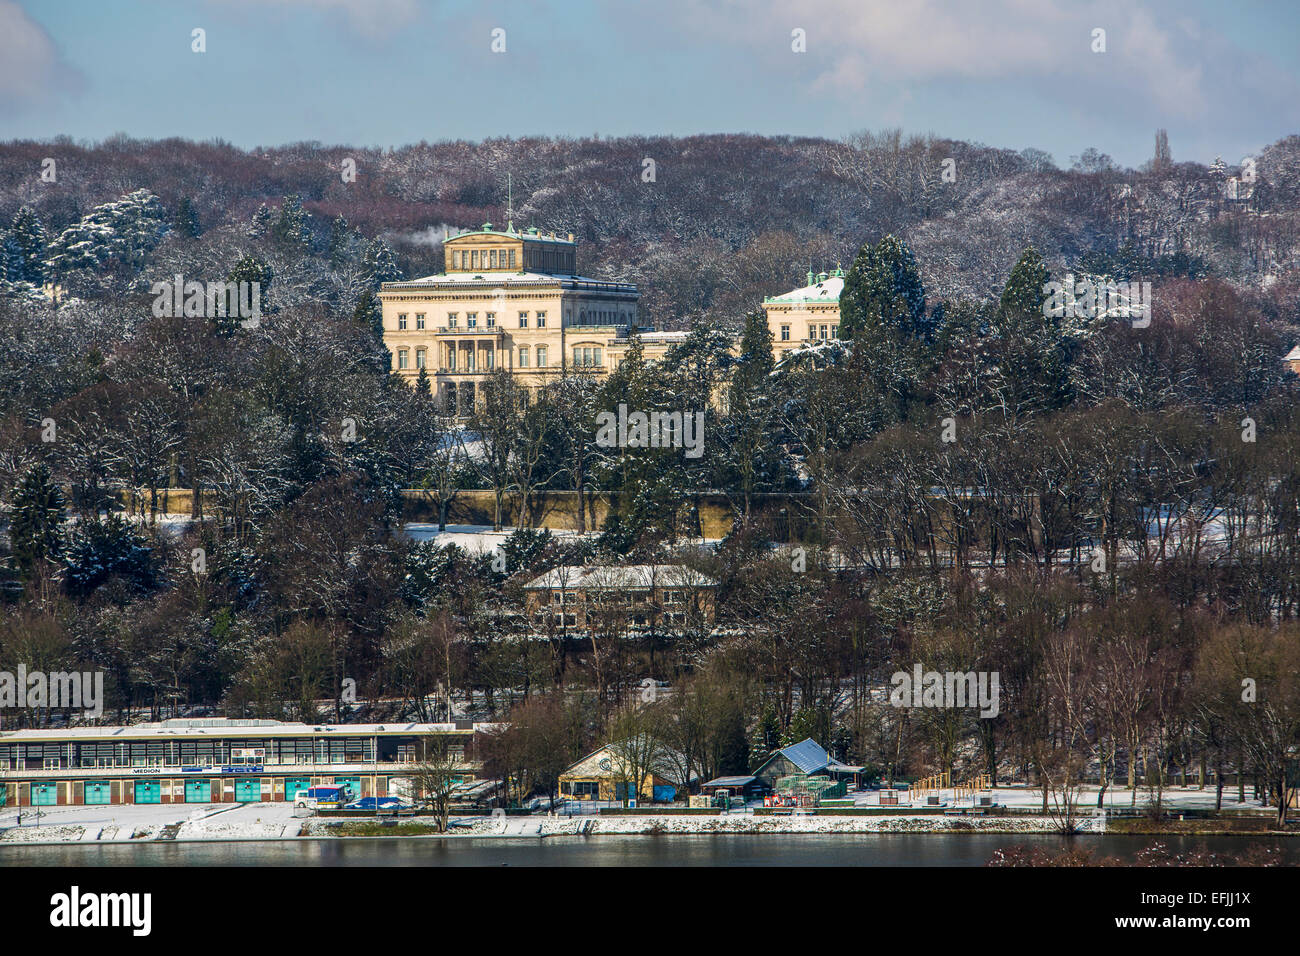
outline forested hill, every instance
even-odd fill
[[[1250,165],[1152,163],[1139,170],[1121,169],[1093,149],[1057,164],[1041,150],[1014,151],[889,131],[841,140],[740,135],[566,139],[522,139],[428,143],[389,150],[298,144],[245,151],[220,142],[109,140],[93,146],[68,140],[0,143],[0,224],[7,225],[24,205],[33,209],[51,238],[98,207],[141,188],[157,195],[169,212],[189,200],[195,232],[206,233],[222,256],[241,250],[257,210],[300,196],[313,242],[324,248],[339,215],[366,238],[383,237],[406,276],[440,270],[442,230],[506,222],[507,176],[513,181],[514,224],[578,235],[580,271],[639,283],[648,320],[680,328],[699,315],[733,323],[763,298],[799,285],[804,272],[849,264],[860,245],[892,231],[909,241],[931,298],[983,297],[1002,284],[1023,247],[1034,243],[1054,270],[1073,268],[1125,277],[1219,276],[1257,293],[1276,316],[1295,322],[1300,254],[1300,137],[1290,136],[1264,149]],[[41,181],[42,162],[55,159],[56,182]],[[356,161],[355,182],[344,182],[340,172],[346,159]],[[155,264],[177,264],[166,253],[169,234]]]

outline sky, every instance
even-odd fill
[[[245,148],[305,141],[383,148],[422,141],[532,136],[613,136],[744,132],[841,138],[862,130],[894,127],[1006,148],[1047,150],[1063,166],[1090,145],[1133,167],[1151,158],[1155,129],[1166,128],[1174,160],[1238,162],[1300,127],[1300,4],[1289,0],[473,0],[0,0],[0,140],[53,138],[95,141],[120,133],[139,138],[223,139]],[[195,52],[194,30],[203,30],[204,52]]]

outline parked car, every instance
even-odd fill
[[[349,810],[366,810],[370,811],[385,810],[396,810],[409,806],[396,797],[380,797],[368,796],[347,804],[345,808]]]

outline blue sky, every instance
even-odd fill
[[[309,140],[373,147],[458,138],[747,132],[842,137],[855,131],[895,126],[1010,148],[1039,147],[1062,163],[1092,145],[1133,166],[1150,157],[1154,129],[1167,127],[1175,159],[1237,161],[1300,127],[1300,5],[1283,0],[1144,0],[652,0],[112,0],[0,0],[0,139],[53,137],[98,140],[119,132],[142,138],[221,138],[246,147]],[[191,52],[191,31],[206,30],[206,53]],[[505,30],[505,53],[491,52],[492,30]],[[1095,28],[1106,30],[1106,52],[1091,51]],[[806,53],[792,51],[793,30],[805,31]]]

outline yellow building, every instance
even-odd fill
[[[634,284],[583,277],[576,274],[576,244],[571,233],[565,238],[540,233],[536,228],[496,230],[489,224],[445,239],[445,272],[412,281],[384,283],[378,296],[382,305],[384,337],[396,371],[411,381],[425,368],[437,400],[454,413],[466,416],[481,398],[482,383],[496,368],[512,371],[524,387],[535,390],[567,374],[606,375],[622,362],[638,324],[638,290]],[[656,360],[687,333],[640,332],[646,359]]]
[[[636,737],[633,742],[620,746],[606,745],[589,754],[565,770],[559,777],[559,791],[563,799],[617,801],[636,799],[642,802],[670,802],[676,797],[677,787],[665,777],[669,764],[680,765],[683,761],[680,755],[673,755],[666,749]],[[641,770],[642,780],[634,788],[631,778],[636,771],[630,769],[628,757],[632,752],[639,752],[639,759],[649,764]]]
[[[839,301],[844,285],[844,271],[838,268],[831,273],[807,273],[807,285],[782,295],[766,298],[763,307],[772,337],[774,356],[778,362],[790,351],[800,346],[816,341],[837,338],[840,318]]]
[[[1283,360],[1294,374],[1300,376],[1300,345],[1298,345],[1285,356]]]

